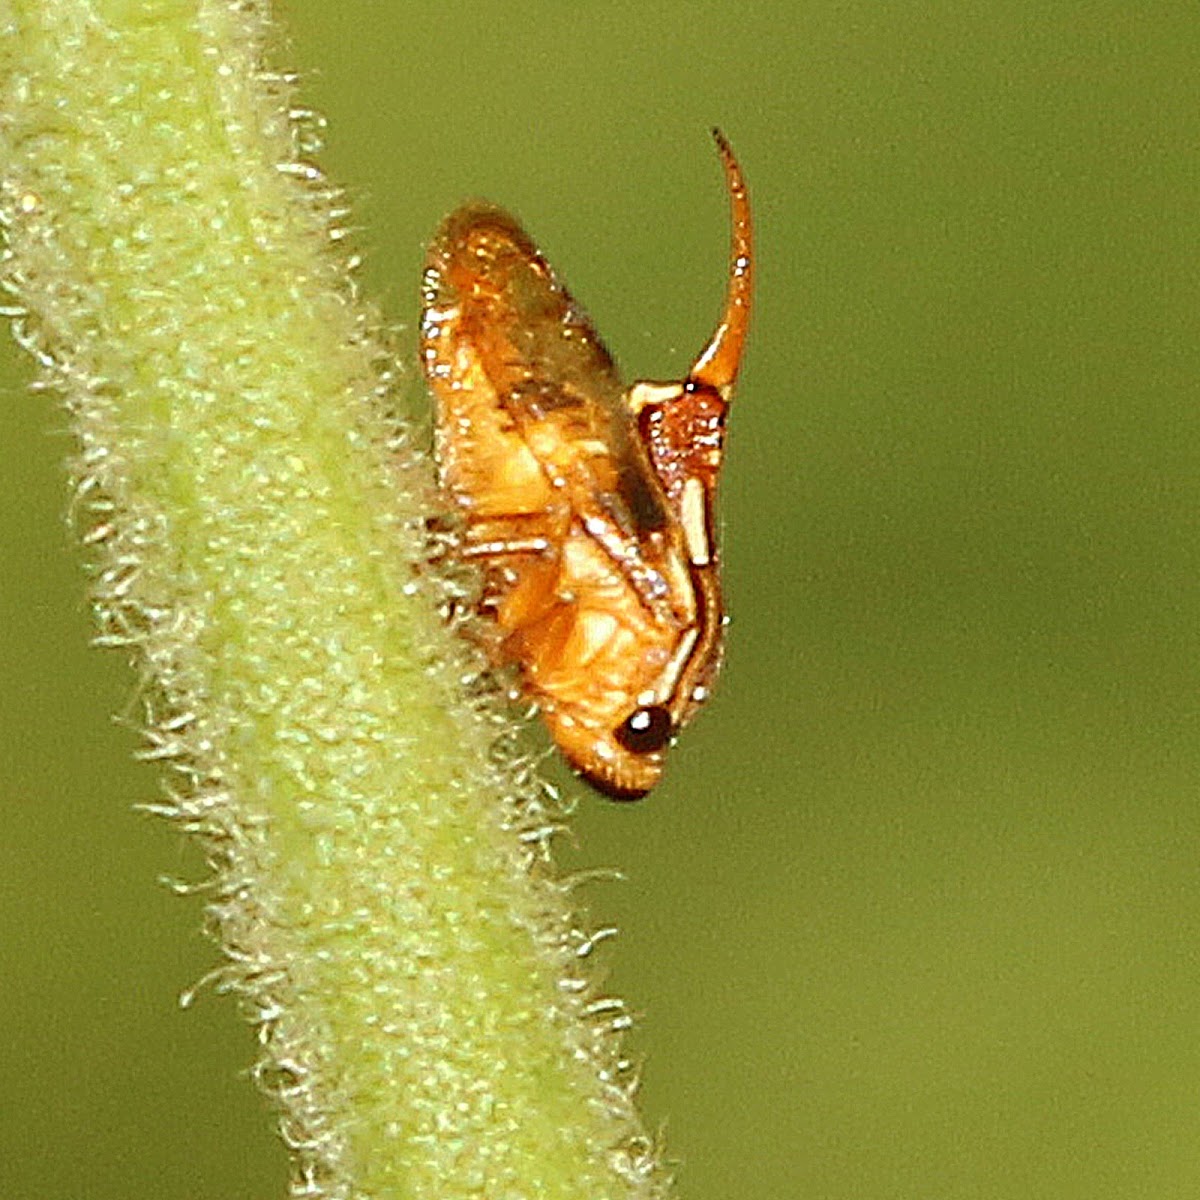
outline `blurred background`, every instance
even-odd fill
[[[613,984],[639,1013],[646,1118],[665,1132],[688,1200],[749,1196],[856,1200],[1167,1200],[1200,1195],[1200,396],[1198,10],[1194,5],[831,0],[785,3],[447,4],[280,2],[306,99],[331,119],[325,167],[349,189],[369,286],[412,356],[422,247],[447,210],[482,195],[516,211],[585,305],[629,377],[677,378],[712,331],[724,288],[727,201],[707,128],[719,122],[743,161],[758,221],[759,283],[752,339],[733,414],[722,504],[731,632],[718,695],[676,748],[664,786],[638,807],[581,796],[571,865],[619,864],[629,880],[590,888],[594,918],[623,928],[608,956]],[[13,1199],[282,1197],[285,1161],[249,1080],[252,1040],[230,1001],[208,995],[182,1013],[175,998],[215,961],[197,930],[200,901],[173,899],[155,877],[198,873],[193,851],[130,804],[155,798],[155,773],[130,759],[137,740],[122,724],[133,679],[119,656],[91,650],[79,555],[63,526],[65,422],[5,346],[0,603],[5,836],[0,847],[0,1161]]]

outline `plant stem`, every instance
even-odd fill
[[[480,667],[436,615],[429,582],[418,575],[429,470],[388,415],[391,351],[352,285],[333,192],[310,163],[314,125],[296,110],[290,83],[262,67],[270,30],[266,3],[207,0],[0,0],[0,154],[7,283],[16,300],[18,337],[41,361],[44,382],[65,394],[79,444],[75,475],[80,511],[97,558],[94,597],[103,642],[128,647],[142,678],[150,755],[168,763],[172,785],[162,809],[203,839],[214,869],[208,914],[228,956],[217,983],[240,994],[263,1036],[259,1078],[276,1100],[295,1159],[294,1190],[307,1196],[580,1200],[658,1195],[666,1184],[635,1113],[615,1030],[625,1023],[580,970],[590,943],[571,918],[568,886],[554,881],[544,851],[559,813],[523,762],[494,748],[514,732],[488,705],[463,694]]]

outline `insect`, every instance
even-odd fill
[[[557,746],[574,770],[599,791],[615,799],[640,799],[660,780],[666,749],[708,695],[721,659],[723,615],[714,529],[714,494],[722,459],[726,414],[747,334],[752,282],[752,229],[747,191],[738,163],[720,130],[713,130],[732,204],[732,248],[724,311],[715,333],[681,382],[622,384],[612,358],[589,321],[518,223],[500,208],[480,203],[465,205],[446,219],[429,249],[423,283],[422,364],[437,404],[435,439],[441,485],[462,518],[458,554],[484,568],[479,611],[492,622],[489,644],[494,661],[517,666],[521,692],[536,703]]]

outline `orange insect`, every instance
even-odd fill
[[[707,696],[720,662],[723,619],[713,515],[714,492],[721,464],[726,413],[746,338],[751,296],[751,218],[743,175],[725,138],[714,130],[732,201],[732,250],[725,308],[716,332],[682,382],[621,384],[612,358],[587,319],[518,223],[499,207],[469,204],[447,218],[429,250],[423,284],[422,359],[437,405],[436,445],[442,485],[463,518],[459,555],[480,562],[485,571],[480,611],[494,621],[493,659],[518,667],[523,693],[536,702],[557,745],[572,767],[596,789],[615,799],[640,799],[661,778],[665,749]]]

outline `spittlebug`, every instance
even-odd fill
[[[732,252],[724,311],[715,333],[682,382],[621,384],[613,361],[592,326],[514,218],[485,203],[465,205],[445,220],[428,253],[423,285],[422,362],[437,404],[436,445],[441,485],[462,518],[458,552],[485,570],[479,611],[494,623],[491,653],[499,664],[516,664],[522,693],[536,702],[557,746],[574,769],[603,794],[622,800],[643,797],[661,777],[665,750],[707,696],[720,663],[723,619],[713,515],[726,415],[746,336],[751,298],[751,217],[742,173],[724,136],[714,129],[732,203]]]

